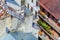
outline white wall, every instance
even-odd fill
[[[29,3],[29,7],[30,11],[32,6],[33,8],[33,12],[32,12],[34,15],[36,10],[37,12],[41,9],[40,8],[36,6],[36,0],[32,0],[34,1],[32,3],[31,0],[26,0],[26,5],[27,7]]]

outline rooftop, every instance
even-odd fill
[[[34,36],[30,33],[28,33],[18,32],[16,33],[10,33],[4,36],[1,40],[36,40],[38,39],[34,37],[36,36]]]
[[[50,13],[52,14],[50,15],[52,15],[57,19],[59,19],[60,17],[60,0],[40,0],[39,4],[46,10]]]
[[[19,6],[19,4],[17,4],[15,0],[7,0],[5,1],[13,4]]]

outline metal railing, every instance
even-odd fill
[[[40,17],[46,22],[55,30],[60,34],[60,30],[54,25],[44,18],[39,14]]]
[[[41,26],[38,25],[40,24],[37,24],[39,28],[43,30],[48,36],[54,40],[58,40],[56,38],[51,35]]]

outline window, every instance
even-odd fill
[[[49,17],[50,17],[50,13],[45,10],[44,9],[44,13]]]
[[[44,12],[44,8],[40,9]]]
[[[24,5],[25,4],[25,0],[21,0],[21,5]]]
[[[35,10],[35,15],[37,15],[37,12]]]
[[[33,0],[30,1],[33,2]]]
[[[28,3],[28,7],[29,9],[29,5]]]
[[[43,11],[43,13],[45,9],[40,6],[41,11]]]
[[[52,20],[55,21],[56,20],[55,17],[52,16]]]
[[[46,11],[46,15],[49,17],[50,17],[50,13]]]
[[[36,2],[36,6],[38,6],[38,2]]]
[[[35,10],[35,18],[37,18],[37,12]]]
[[[31,13],[33,11],[33,7],[31,7]]]

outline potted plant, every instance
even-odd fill
[[[47,32],[51,34],[50,29],[52,28],[50,26],[41,20],[37,21],[38,24],[44,28]]]

